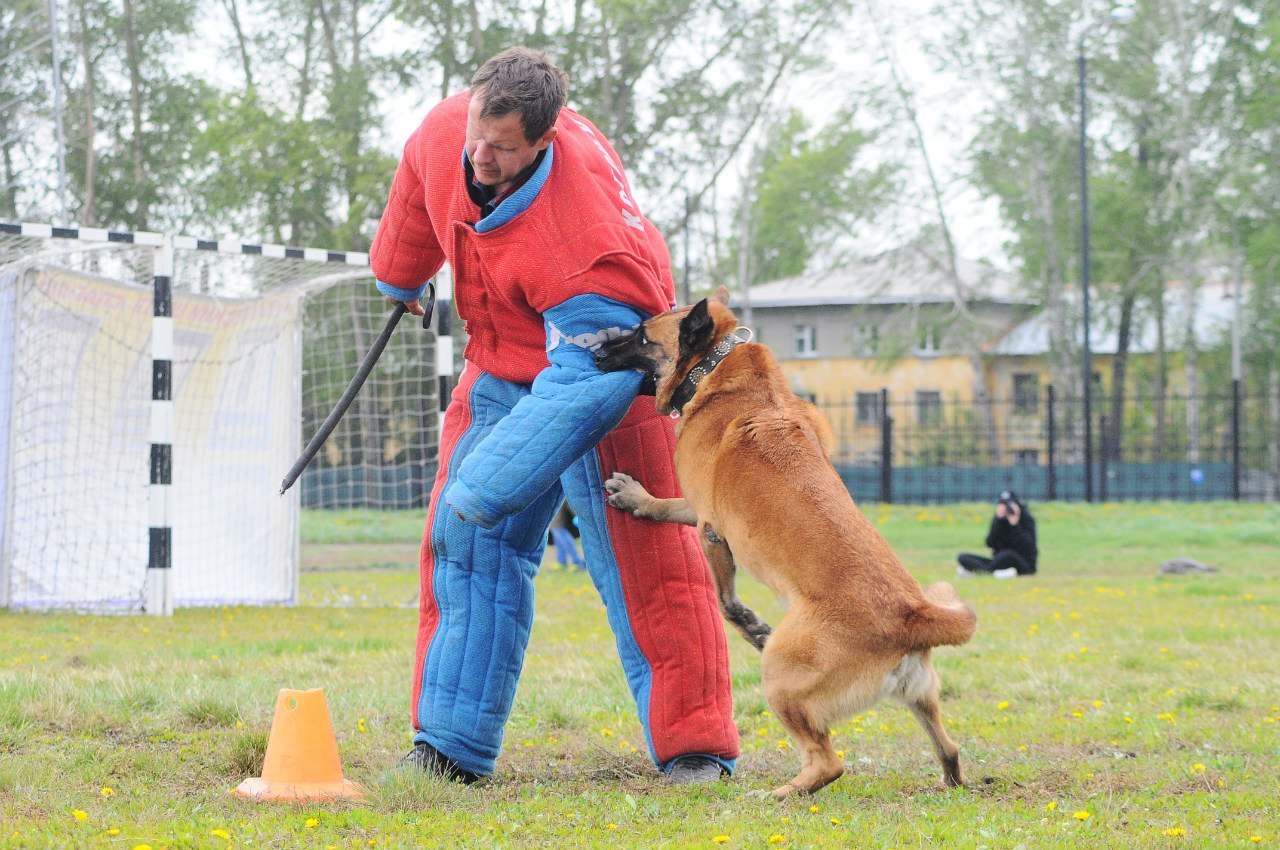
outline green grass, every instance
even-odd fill
[[[835,738],[850,770],[813,799],[763,803],[748,794],[789,779],[797,762],[760,692],[757,654],[734,634],[730,636],[736,709],[744,752],[737,777],[714,787],[666,787],[653,775],[597,595],[584,575],[548,567],[538,579],[537,620],[495,780],[470,789],[427,780],[378,782],[408,745],[408,681],[416,622],[416,547],[422,516],[351,513],[306,516],[302,586],[298,608],[183,610],[170,619],[0,613],[0,847],[505,847],[1278,847],[1280,842],[1280,711],[1280,505],[1161,504],[1033,506],[1041,528],[1042,574],[1026,581],[956,580],[961,593],[980,613],[979,633],[968,646],[934,654],[944,685],[944,721],[961,748],[970,788],[944,792],[924,735],[904,710],[886,702],[838,727]],[[368,787],[364,801],[324,806],[264,805],[235,800],[229,789],[261,769],[277,688],[325,688],[347,776]],[[867,511],[921,581],[953,577],[953,557],[962,548],[980,552],[989,506],[868,507]],[[1223,567],[1217,576],[1158,577],[1160,560],[1183,554]],[[742,581],[746,600],[776,622],[779,606],[758,584]]]

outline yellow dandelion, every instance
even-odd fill
[[[231,837],[229,832],[224,829],[215,829],[210,832],[213,836],[221,838],[225,840],[230,840]]]
[[[1091,817],[1091,813],[1087,811],[1078,811],[1073,814],[1074,818],[1081,821],[1086,821]]]
[[[1100,700],[1094,700],[1092,705],[1096,708],[1100,708],[1103,706],[1103,702]]]
[[[1057,807],[1056,801],[1050,801],[1046,806],[1046,810],[1051,811],[1055,810]]]
[[[617,830],[618,828],[618,824],[612,822],[606,825],[609,830]]]
[[[813,813],[817,813],[819,811],[819,807],[815,804],[816,805],[811,805],[809,808],[809,812]]]
[[[1201,763],[1195,763],[1192,768],[1195,773],[1204,772],[1206,769],[1205,765]]]
[[[771,712],[767,710],[763,710],[760,712],[760,716],[768,718],[773,716]]]
[[[147,844],[140,844],[134,846],[131,850],[152,850],[151,846]]]
[[[238,729],[243,729],[244,725],[243,721],[239,720],[237,720],[235,724],[235,728]]]
[[[357,728],[359,732],[367,732],[366,718],[360,717],[357,722]]]
[[[830,818],[830,823],[835,826],[841,825],[841,819],[834,817]]]
[[[999,710],[1006,710],[1011,704],[1007,701],[1002,701],[998,703],[997,708]]]
[[[1164,835],[1169,836],[1180,836],[1186,834],[1186,830],[1181,827],[1172,827],[1164,830]]]
[[[845,758],[845,751],[841,750],[837,750],[836,753],[837,757],[842,760]]]
[[[784,816],[780,819],[782,823],[790,823],[790,819],[791,820],[789,816]]]
[[[1124,719],[1125,722],[1129,724],[1133,724],[1134,722],[1133,718],[1132,717],[1126,716]]]
[[[786,842],[785,836],[778,834],[772,834],[768,839],[768,843],[773,844],[782,844]]]
[[[1253,843],[1261,843],[1263,839],[1258,835],[1251,835],[1249,840]]]
[[[600,728],[600,734],[605,737],[612,737],[614,734],[613,730],[606,728]]]
[[[114,789],[110,787],[102,787],[101,792],[102,796],[107,797],[113,796],[116,793]]]
[[[791,745],[787,739],[779,739],[776,744],[776,745],[779,750],[786,749]]]
[[[318,819],[314,818],[309,818],[305,821],[304,826],[309,829],[318,826]]]
[[[727,842],[730,840],[730,836],[726,835],[720,835],[713,837],[713,841],[718,844],[722,844]]]
[[[86,821],[88,816],[87,812],[76,809],[78,810],[73,810],[72,815],[77,821],[82,822]]]
[[[113,836],[117,835],[122,831],[118,828],[113,827],[106,830],[107,834]]]

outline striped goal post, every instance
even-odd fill
[[[404,321],[354,405],[293,490],[277,496],[279,479],[340,395],[389,311],[373,285],[366,254],[136,232],[0,221],[0,608],[172,613],[175,606],[290,603],[297,601],[300,508],[417,508],[425,504],[434,471],[440,410],[454,375],[448,275],[439,276],[436,332]]]

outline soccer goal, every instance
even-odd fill
[[[290,603],[297,600],[300,507],[415,507],[424,502],[436,456],[438,401],[452,371],[452,350],[418,322],[403,321],[350,412],[295,488],[279,496],[280,479],[341,394],[390,310],[374,289],[365,254],[197,240],[187,237],[0,222],[0,607],[170,614],[174,606]]]

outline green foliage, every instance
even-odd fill
[[[888,202],[893,186],[893,166],[858,167],[858,157],[873,139],[856,128],[852,113],[836,113],[828,124],[814,132],[797,109],[767,130],[768,145],[763,151],[760,173],[753,190],[752,209],[753,226],[752,261],[756,281],[768,281],[801,274],[817,251],[855,230],[859,222],[871,217]]]

